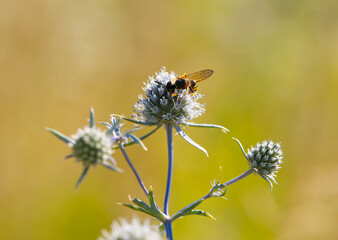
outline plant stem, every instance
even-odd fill
[[[249,170],[240,175],[233,179],[228,181],[229,182],[224,183],[224,185],[228,186],[246,177],[255,171],[253,170],[255,169],[250,168]]]
[[[213,198],[211,190],[209,193],[197,200],[185,207],[172,216],[170,217],[171,221],[173,221],[177,219],[177,214],[184,211],[189,208],[193,209],[197,207],[199,205],[204,201],[212,197]],[[246,177],[255,171],[254,169],[249,169],[249,170],[240,175],[233,179],[223,184],[220,185],[223,185],[225,187],[230,185]]]
[[[125,150],[123,143],[122,143],[118,144],[118,145],[124,156],[126,160],[133,172],[140,186],[148,198],[148,196],[149,194],[142,181],[137,171],[130,160]]]
[[[172,125],[170,124],[166,124],[167,139],[168,149],[168,170],[167,181],[165,197],[164,204],[164,213],[165,215],[169,216],[168,206],[169,208],[169,201],[171,186],[172,181],[173,165],[173,146],[172,129]],[[166,230],[167,239],[171,240],[173,239],[171,222],[169,219],[164,225]]]
[[[167,240],[173,240],[172,227],[171,221],[169,220],[167,220],[164,224],[166,232]]]

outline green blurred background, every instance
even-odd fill
[[[70,151],[67,146],[46,131],[45,126],[57,129],[68,135],[75,133],[78,127],[86,125],[90,107],[94,106],[97,121],[107,121],[110,113],[117,113],[129,116],[145,81],[163,66],[179,74],[210,68],[215,70],[213,77],[200,84],[199,92],[205,94],[206,113],[194,122],[222,124],[232,131],[226,135],[217,130],[186,128],[188,135],[208,150],[210,159],[177,136],[174,140],[175,156],[173,185],[170,206],[171,214],[207,193],[210,188],[210,181],[221,176],[224,182],[247,170],[247,163],[235,141],[230,137],[238,137],[246,148],[258,141],[269,139],[282,142],[285,155],[285,163],[277,178],[279,185],[271,192],[268,183],[253,175],[230,187],[226,196],[229,200],[211,199],[199,207],[217,217],[216,221],[201,217],[188,217],[175,221],[173,228],[175,239],[338,239],[338,165],[337,160],[338,110],[338,2],[334,0],[279,0],[143,1],[119,0],[70,0],[66,1],[38,0],[1,0],[0,5],[0,146],[1,156],[0,179],[0,239],[96,239],[103,228],[108,228],[113,219],[124,217],[130,219],[135,213],[115,203],[128,201],[128,194],[144,199],[142,193],[119,151],[114,155],[126,173],[118,174],[99,167],[90,171],[78,192],[74,194],[74,187],[83,167],[71,160],[61,161]],[[147,186],[153,185],[158,203],[163,202],[167,168],[165,134],[163,128],[145,142],[150,151],[146,152],[135,146],[126,149]]]

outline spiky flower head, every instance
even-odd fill
[[[280,143],[275,143],[270,140],[265,142],[265,140],[261,143],[257,143],[256,146],[252,146],[251,149],[248,149],[247,156],[248,161],[251,168],[253,169],[261,176],[271,184],[271,180],[272,182],[277,183],[275,180],[276,174],[281,168],[281,164],[283,163],[282,158],[283,160],[283,154]]]
[[[150,76],[143,89],[145,92],[146,98],[139,94],[139,99],[133,108],[134,113],[132,116],[134,120],[146,123],[146,124],[153,125],[171,124],[173,125],[184,124],[188,121],[193,119],[203,114],[205,111],[204,105],[203,105],[196,101],[203,96],[197,93],[193,95],[188,93],[190,89],[183,89],[179,90],[173,95],[169,94],[166,88],[167,82],[173,82],[177,77],[174,72],[168,73],[163,66],[160,73],[156,73],[155,78]]]
[[[261,143],[257,143],[256,146],[252,146],[246,153],[243,148],[239,140],[234,138],[239,144],[245,156],[249,163],[250,168],[259,174],[263,178],[269,182],[272,189],[272,182],[277,183],[275,179],[277,172],[281,169],[281,165],[283,162],[283,152],[280,143],[275,143],[271,140],[267,141],[265,140]]]
[[[95,166],[98,164],[103,165],[111,170],[118,171],[122,171],[114,165],[117,163],[111,155],[113,153],[112,148],[111,135],[112,131],[105,132],[95,127],[95,123],[94,110],[91,108],[89,122],[89,127],[86,127],[78,129],[77,133],[69,137],[66,136],[56,130],[47,128],[47,130],[64,142],[68,144],[68,146],[72,148],[73,153],[65,157],[67,158],[75,157],[78,162],[82,162],[84,169],[77,183],[76,187],[78,187],[86,175],[88,171],[90,166]]]
[[[150,221],[144,221],[143,223],[137,218],[133,218],[131,223],[124,219],[119,220],[121,221],[114,221],[111,226],[111,231],[109,232],[105,230],[102,231],[102,236],[97,239],[100,240],[163,240],[163,239],[158,229],[150,224]]]
[[[84,166],[92,165],[101,164],[111,158],[112,150],[111,151],[112,145],[110,139],[106,134],[106,133],[101,130],[96,128],[85,127],[78,129],[76,134],[71,137],[74,141],[68,145],[73,149],[73,154],[77,161],[82,162]]]
[[[262,143],[257,143],[256,146],[252,146],[248,151],[247,155],[250,165],[250,167],[255,169],[261,174],[265,176],[275,177],[275,175],[281,167],[280,166],[283,162],[283,153],[280,144],[272,142],[271,140],[267,141],[264,140]]]

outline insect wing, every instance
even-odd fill
[[[197,72],[190,74],[188,74],[187,73],[186,78],[190,80],[195,80],[197,82],[204,80],[208,78],[212,75],[214,71],[210,69],[204,69],[206,70],[201,70]]]

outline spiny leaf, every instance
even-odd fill
[[[150,132],[139,138],[141,140],[143,140],[151,135],[157,131],[161,126],[158,126]],[[129,146],[135,144],[135,143],[134,141],[130,141],[132,142],[124,143],[123,146],[127,147],[125,146]],[[115,147],[111,148],[113,149],[118,149],[119,147],[117,146]]]
[[[76,156],[74,154],[70,154],[68,155],[63,159],[65,160]]]
[[[92,128],[96,127],[95,126],[95,118],[93,106],[90,111],[89,126]]]
[[[109,161],[105,160],[106,161],[103,161],[102,165],[107,168],[114,171],[119,172],[123,172],[123,170],[111,164]]]
[[[205,200],[202,199],[200,199],[196,201],[180,211],[187,212],[188,212],[192,210],[199,205]]]
[[[143,201],[136,198],[135,197],[132,201],[133,203],[142,208],[148,211],[151,211],[151,207],[149,206],[144,202]]]
[[[70,143],[74,144],[75,142],[73,140],[61,133],[56,130],[48,128],[45,128],[55,136],[64,142],[68,144]]]
[[[186,133],[184,133],[178,125],[175,125],[175,128],[179,135],[184,139],[195,147],[201,150],[202,151],[208,156],[208,154],[206,150],[198,144],[191,139]]]
[[[189,122],[188,121],[185,125],[193,127],[211,128],[216,128],[221,129],[224,133],[229,132],[231,132],[228,129],[222,126],[213,124],[198,124]]]
[[[216,218],[215,218],[210,214],[207,212],[200,210],[192,210],[191,212],[187,213],[186,217],[188,215],[196,215],[205,216],[211,218],[212,220],[216,220]]]
[[[134,210],[137,211],[147,214],[148,214],[148,212],[142,208],[129,204],[119,203],[117,204],[122,205],[129,208]]]
[[[155,202],[153,193],[152,188],[150,188],[148,196],[150,204],[150,206],[141,200],[137,199],[138,198],[130,199],[134,204],[138,205],[136,206],[132,205],[124,204],[123,205],[138,211],[141,211],[157,219],[162,222],[164,222],[168,220],[168,218],[157,206]]]
[[[132,139],[133,141],[134,142],[141,146],[145,151],[149,150],[147,148],[143,143],[137,136],[130,134],[129,134],[125,136],[127,136],[127,137]]]
[[[103,124],[109,129],[111,129],[111,125],[109,123],[105,122],[98,122],[102,124]]]
[[[233,138],[232,139],[236,140],[240,147],[246,159],[250,162],[246,153],[240,141],[236,138],[231,137]]]
[[[113,114],[113,116],[116,116],[124,119],[130,122],[136,123],[137,124],[150,126],[154,126],[155,124],[146,123],[141,121],[134,120],[123,116],[121,115]]]
[[[107,132],[108,137],[109,136],[112,135],[112,134],[116,129],[119,124],[122,120],[122,118],[117,119],[119,120],[114,121],[113,125],[111,127]]]
[[[172,216],[170,220],[172,221],[170,222],[172,222],[177,219],[182,217],[190,215],[194,215],[205,216],[211,218],[213,220],[215,220],[215,218],[210,214],[204,211],[200,210],[193,210],[185,212],[180,212]]]
[[[83,180],[87,174],[90,166],[88,165],[89,166],[85,167],[81,175],[76,184],[76,188],[75,189],[77,190],[80,184]]]

